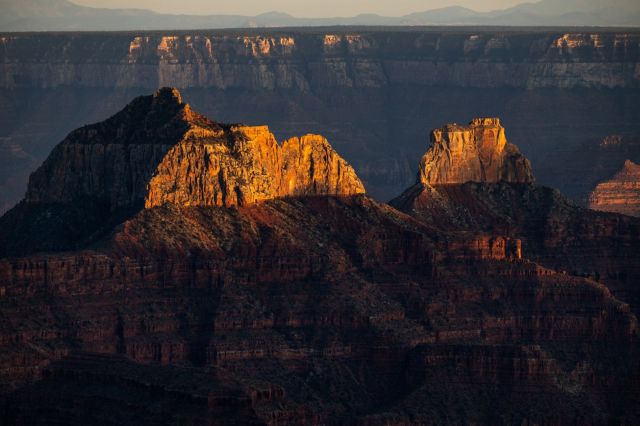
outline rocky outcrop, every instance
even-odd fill
[[[468,182],[496,182],[531,183],[534,179],[529,161],[521,155],[517,147],[506,140],[505,131],[498,118],[475,118],[468,126],[450,125],[434,130],[431,135],[431,146],[421,160],[419,168],[419,181],[424,185],[441,184],[456,184]]]
[[[563,194],[585,206],[589,206],[589,196],[596,186],[608,180],[621,170],[621,165],[628,160],[637,164],[640,163],[640,137],[628,135],[612,134],[603,138],[599,137],[587,140],[575,147],[563,150],[540,165],[536,169],[536,176],[543,174],[545,178],[543,183],[559,189]]]
[[[157,171],[149,183],[145,206],[149,208],[167,203],[189,206],[225,206],[240,205],[289,196],[316,195],[338,195],[347,196],[365,193],[364,187],[350,165],[339,156],[323,136],[311,135],[287,140],[280,147],[267,127],[232,126],[217,134],[207,129],[191,129],[192,135],[188,135],[185,141],[173,147],[158,166]]]
[[[640,165],[636,164],[628,160],[624,164],[623,169],[618,172],[611,180],[598,184],[589,197],[589,208],[596,210],[612,212],[624,214],[632,216],[640,217]]]
[[[315,135],[293,138],[279,145],[266,126],[254,127],[216,123],[195,112],[184,102],[176,89],[164,88],[150,96],[137,98],[123,110],[106,121],[76,130],[57,146],[41,167],[32,174],[25,200],[0,219],[0,255],[23,253],[29,250],[59,250],[80,247],[100,237],[115,225],[144,207],[150,208],[169,203],[184,206],[237,206],[278,198],[306,195],[350,196],[365,193],[364,187],[351,166],[337,154],[325,138]]]
[[[105,122],[83,128],[71,133],[32,176],[25,201],[29,204],[70,203],[85,198],[98,198],[113,209],[140,206],[153,207],[168,202],[184,205],[235,205],[258,202],[279,197],[301,195],[351,195],[364,193],[364,187],[349,164],[339,157],[324,137],[311,135],[287,140],[281,148],[267,127],[232,126],[216,123],[194,112],[182,99],[178,90],[166,88],[149,97],[138,98],[122,111]]]
[[[451,165],[454,175],[464,175],[473,169],[482,176],[482,165],[492,163],[483,159],[481,149],[469,150],[462,163],[467,166],[455,168],[452,154],[442,148],[443,143],[435,143],[423,157],[418,183],[390,202],[393,206],[448,236],[448,255],[458,259],[469,257],[492,258],[512,258],[517,248],[505,252],[497,246],[507,247],[508,241],[519,242],[522,256],[555,271],[563,271],[574,275],[587,276],[606,283],[617,296],[630,303],[634,312],[640,312],[640,293],[636,284],[640,278],[640,222],[635,218],[599,213],[579,206],[571,202],[555,189],[532,185],[533,177],[526,158],[519,154],[515,164],[527,165],[520,169],[527,178],[513,181],[492,179],[482,182],[463,182],[467,178],[438,181],[436,171],[443,170],[443,176],[449,170],[440,164]],[[452,140],[464,140],[458,136],[467,134],[452,132]],[[500,146],[492,136],[490,146]],[[493,151],[483,156],[490,159]],[[636,168],[631,166],[629,174]]]

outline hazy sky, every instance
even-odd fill
[[[478,11],[485,11],[504,8],[527,1],[525,0],[352,0],[243,0],[229,1],[207,0],[69,0],[77,4],[96,7],[121,8],[139,8],[153,10],[159,12],[177,14],[230,14],[253,15],[271,11],[281,11],[300,17],[322,17],[351,16],[363,13],[376,13],[381,15],[396,16],[436,8],[457,5],[463,6]],[[533,3],[537,0],[528,0]]]

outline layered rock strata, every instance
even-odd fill
[[[139,97],[122,111],[103,123],[85,127],[71,133],[31,177],[26,199],[28,204],[70,203],[83,198],[101,199],[112,208],[140,206],[152,207],[167,202],[184,205],[236,205],[295,195],[351,195],[364,193],[364,187],[349,164],[339,157],[324,137],[313,135],[290,139],[280,146],[266,126],[254,127],[216,123],[191,110],[176,89],[164,88],[151,97]]]
[[[640,221],[630,217],[600,214],[572,203],[556,190],[532,184],[533,178],[528,161],[519,154],[516,161],[504,168],[493,168],[491,174],[484,173],[484,158],[491,158],[505,144],[496,143],[500,138],[490,138],[492,148],[486,153],[474,148],[465,155],[451,155],[446,142],[451,139],[460,143],[468,133],[453,132],[446,138],[440,137],[438,129],[434,134],[434,142],[422,159],[417,183],[391,202],[393,206],[449,236],[450,242],[447,252],[452,255],[490,257],[482,253],[499,253],[491,246],[492,241],[520,241],[520,250],[524,256],[554,270],[593,278],[606,283],[617,295],[630,303],[635,312],[640,312],[640,294],[636,284],[640,278]],[[620,174],[622,179],[634,180],[636,168],[629,163],[626,171]],[[605,188],[633,187],[633,183],[611,184]],[[512,175],[512,179],[495,179],[503,173]],[[473,120],[471,129],[483,121]],[[633,204],[634,196],[629,196],[629,202]],[[482,126],[479,134],[485,134]],[[459,126],[444,126],[455,129]]]
[[[290,30],[225,31],[151,32],[146,34],[122,32],[107,35],[85,34],[7,34],[0,38],[0,88],[13,88],[28,85],[39,89],[71,85],[90,87],[130,87],[150,89],[165,85],[187,88],[308,89],[323,87],[375,88],[394,85],[470,87],[477,88],[639,88],[640,82],[637,72],[639,34],[635,31],[558,32],[549,30],[515,32],[511,34],[479,29],[454,31],[411,29],[365,32],[350,28],[328,31],[324,29]]]
[[[137,98],[123,110],[106,121],[76,130],[57,146],[41,167],[32,174],[25,200],[2,218],[4,225],[0,231],[0,254],[25,250],[58,250],[78,247],[107,232],[112,226],[144,207],[149,208],[169,203],[185,206],[237,206],[283,197],[308,195],[348,196],[365,193],[364,186],[350,165],[339,156],[323,136],[311,135],[289,139],[280,146],[266,125],[255,127],[217,123],[195,112],[184,102],[176,89],[164,88],[150,96]]]
[[[456,423],[497,424],[637,423],[640,416],[640,373],[637,317],[601,282],[556,271],[526,259],[531,242],[505,226],[500,233],[486,230],[497,216],[524,229],[538,229],[537,215],[549,207],[534,189],[530,205],[518,201],[529,184],[495,183],[453,184],[413,187],[409,215],[359,193],[362,188],[323,140],[291,140],[279,147],[265,129],[217,125],[194,113],[178,140],[158,159],[148,178],[148,187],[95,183],[93,167],[68,167],[69,188],[104,188],[103,205],[90,206],[67,190],[57,193],[60,201],[41,201],[48,179],[35,180],[31,198],[0,219],[0,234],[20,236],[23,245],[6,246],[0,267],[0,422],[10,424],[163,424],[395,424]],[[59,248],[62,234],[41,232],[51,223],[73,229],[87,225],[87,212],[95,210],[111,221],[102,234],[91,233],[72,251],[39,253],[42,238]],[[130,127],[134,140],[148,133],[162,141],[162,123],[145,131],[146,113]],[[178,119],[188,112],[173,90],[159,93],[178,106]],[[621,227],[606,240],[622,249],[627,230]],[[478,221],[467,224],[451,213],[467,207]],[[486,188],[467,206],[467,185]],[[416,207],[432,205],[447,214],[429,216]],[[47,169],[57,180],[65,168],[51,161]],[[435,193],[448,203],[422,204],[426,196]],[[115,217],[112,208],[132,207],[125,217]],[[115,129],[127,129],[125,118],[112,122]],[[492,193],[495,204],[482,203]],[[126,169],[128,161],[113,161]],[[228,201],[231,193],[244,195]]]
[[[589,207],[595,210],[612,212],[624,214],[632,216],[640,217],[640,165],[636,164],[631,161],[625,161],[623,169],[618,172],[611,180],[598,184],[589,196]]]
[[[505,131],[498,118],[476,118],[470,122],[468,126],[450,125],[434,130],[431,135],[431,146],[421,160],[419,168],[419,181],[424,185],[439,184],[458,184],[468,182],[499,182],[530,183],[534,180],[530,163],[519,151],[517,147],[507,141]]]

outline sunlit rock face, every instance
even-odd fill
[[[624,163],[624,167],[611,179],[605,182],[598,184],[589,197],[589,208],[596,210],[620,213],[632,216],[640,217],[640,165],[628,160]]]
[[[26,199],[27,203],[69,203],[84,197],[98,199],[112,209],[141,206],[152,207],[167,203],[189,206],[241,205],[280,197],[300,195],[351,195],[364,193],[364,188],[351,166],[339,156],[323,136],[311,135],[287,140],[280,146],[266,126],[254,127],[216,123],[195,112],[184,102],[176,89],[164,88],[150,96],[136,99],[122,111],[105,122],[85,127],[71,133],[31,177]]]
[[[411,28],[378,30],[346,27],[340,28],[275,29],[271,28],[233,30],[83,33],[17,33],[0,35],[0,212],[6,211],[24,196],[29,175],[72,129],[110,117],[132,98],[165,86],[178,87],[196,111],[222,122],[267,123],[279,140],[312,132],[324,135],[357,172],[370,194],[380,201],[390,200],[414,182],[418,156],[424,154],[424,133],[445,123],[463,121],[481,115],[499,116],[508,129],[508,136],[533,163],[538,181],[556,187],[572,197],[586,198],[596,180],[575,195],[571,182],[555,172],[567,163],[556,158],[587,140],[621,132],[640,133],[640,68],[638,56],[639,34],[632,30],[589,30],[525,29],[506,32],[496,28],[425,29]]]
[[[80,247],[111,229],[113,225],[143,209],[169,204],[181,206],[239,206],[294,196],[350,196],[364,193],[365,189],[352,167],[339,156],[324,137],[316,135],[291,138],[280,145],[266,126],[255,127],[217,123],[194,111],[184,102],[176,89],[164,88],[152,95],[137,98],[121,111],[104,122],[83,127],[73,132],[55,148],[40,168],[32,174],[25,199],[3,217],[0,232],[0,256],[5,253],[20,253],[32,250],[62,250]]]
[[[492,183],[499,182],[530,183],[534,181],[530,163],[519,151],[517,147],[506,140],[505,131],[498,118],[476,118],[467,126],[461,126],[453,124],[434,130],[431,135],[431,146],[422,159],[419,168],[419,181],[425,185],[436,184],[449,184],[470,182],[483,182]]]
[[[280,146],[267,127],[232,126],[224,129],[193,128],[184,140],[172,148],[158,166],[156,173],[150,181],[145,206],[152,207],[168,203],[190,206],[227,206],[248,204],[280,197],[307,195],[353,195],[365,193],[364,187],[351,166],[338,156],[326,139],[318,135],[309,135],[288,140]]]

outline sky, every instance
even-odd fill
[[[352,16],[363,13],[374,13],[387,16],[399,16],[415,12],[419,12],[431,9],[456,5],[465,7],[478,11],[486,11],[506,8],[524,2],[525,0],[352,0],[242,0],[230,1],[208,0],[69,0],[77,4],[95,7],[118,8],[138,8],[152,10],[163,13],[178,14],[235,14],[252,16],[271,11],[285,12],[298,17],[327,17]],[[528,0],[534,2],[537,0]]]

